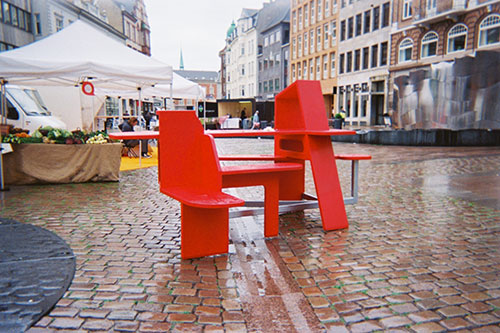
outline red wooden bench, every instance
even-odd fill
[[[279,198],[280,178],[291,172],[301,171],[304,166],[300,163],[272,163],[237,166],[221,166],[218,157],[213,137],[204,133],[203,128],[194,111],[157,111],[160,120],[159,151],[159,175],[161,192],[181,202],[181,257],[185,259],[225,253],[228,252],[229,208],[245,205],[243,200],[222,192],[222,188],[263,185],[265,189],[264,208],[264,235],[268,237],[277,236],[279,223]]]

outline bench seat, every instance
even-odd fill
[[[272,172],[276,172],[289,171],[300,170],[304,167],[300,164],[296,163],[277,163],[275,164],[270,163],[266,164],[257,164],[247,165],[225,166],[221,166],[223,177],[224,175],[247,174],[265,173]]]
[[[219,156],[219,160],[224,161],[283,161],[287,159],[285,157],[277,156],[270,154],[262,154],[258,155],[227,155]],[[339,154],[334,156],[336,159],[345,160],[370,160],[372,155],[352,154]]]
[[[162,188],[161,192],[184,204],[194,207],[203,208],[228,208],[242,206],[245,204],[244,200],[238,198],[225,193],[217,191],[207,192],[201,192],[189,190],[182,188],[170,188],[166,189]]]

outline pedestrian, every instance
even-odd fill
[[[260,125],[259,112],[260,111],[256,110],[252,120],[253,124],[251,130],[260,128]]]
[[[134,126],[138,125],[138,121],[136,117],[131,117],[128,121],[124,121],[119,127],[122,132],[133,132],[134,130]],[[142,139],[142,149],[141,153],[142,157],[147,158],[151,158],[152,156],[148,154],[148,139]],[[123,141],[125,145],[125,146],[133,148],[139,145],[139,141],[138,139],[134,139],[132,140],[125,140]]]
[[[240,115],[241,122],[240,123],[240,128],[244,128],[244,122],[247,117],[246,114],[246,108],[243,108]]]

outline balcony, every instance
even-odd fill
[[[453,0],[451,6],[447,8],[443,11],[438,12],[436,8],[429,10],[424,13],[416,13],[414,16],[414,24],[419,27],[427,27],[431,24],[442,21],[447,20],[457,21],[457,16],[462,14],[467,11],[467,0]]]

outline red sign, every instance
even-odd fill
[[[94,94],[94,87],[92,83],[88,82],[83,82],[82,85],[82,92],[86,95],[93,96]]]

